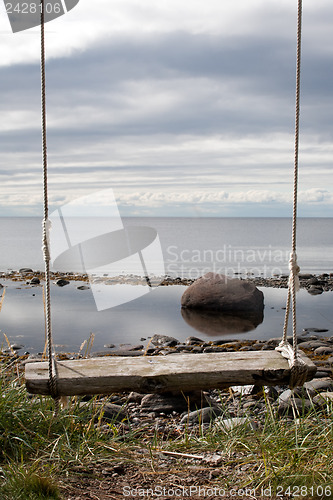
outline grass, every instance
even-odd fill
[[[293,493],[299,489],[299,498],[333,498],[333,410],[331,402],[320,411],[313,408],[302,415],[295,414],[293,419],[279,416],[276,407],[266,398],[265,420],[255,429],[249,429],[247,425],[240,425],[229,431],[221,430],[216,426],[189,428],[177,434],[173,432],[160,433],[154,429],[154,424],[139,429],[129,428],[125,437],[119,428],[119,422],[109,422],[107,434],[100,421],[100,407],[95,397],[82,407],[78,398],[73,398],[69,409],[62,410],[59,419],[53,416],[53,401],[49,398],[30,397],[26,392],[23,377],[16,365],[9,366],[2,362],[0,377],[0,498],[11,500],[62,499],[59,484],[74,467],[106,461],[111,462],[125,461],[138,462],[137,449],[144,449],[154,471],[159,469],[160,450],[197,455],[218,453],[222,458],[221,475],[214,478],[225,487],[251,487],[258,491],[262,488],[270,488],[276,492],[279,488]],[[306,496],[301,494],[301,488],[313,491],[313,495]],[[323,487],[323,496],[312,488]],[[248,413],[247,418],[252,421],[255,415]],[[225,418],[229,418],[227,407],[225,405]]]

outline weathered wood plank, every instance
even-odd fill
[[[135,391],[143,393],[175,391],[205,390],[211,388],[220,388],[235,385],[245,385],[249,384],[266,385],[288,384],[290,370],[287,360],[276,350],[270,351],[255,351],[193,354],[179,354],[164,356],[126,358],[118,356],[62,361],[57,362],[58,391],[60,395],[109,394],[114,392]],[[31,393],[45,395],[49,394],[48,381],[48,362],[37,362],[27,364],[25,373],[27,390]],[[300,353],[310,369],[308,380],[312,379],[316,371],[316,366],[304,354]]]

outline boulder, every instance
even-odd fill
[[[190,309],[216,311],[228,313],[244,313],[248,312],[255,313],[262,313],[264,306],[264,296],[252,282],[245,280],[227,278],[225,275],[209,272],[189,286],[181,298],[181,307]]]

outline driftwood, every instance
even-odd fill
[[[143,393],[164,392],[172,391],[176,392],[228,387],[234,385],[288,385],[290,373],[288,362],[278,351],[259,351],[187,354],[177,354],[165,356],[146,356],[131,358],[118,356],[60,361],[56,362],[57,384],[58,391],[60,396],[103,394],[126,391],[135,391]],[[27,390],[31,393],[45,395],[50,394],[48,379],[48,362],[35,362],[26,364],[25,374]],[[316,371],[316,366],[301,352],[300,354],[308,366],[308,380],[312,379]]]

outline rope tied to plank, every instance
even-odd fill
[[[56,360],[52,347],[51,303],[50,290],[50,230],[51,224],[48,218],[48,172],[47,153],[46,122],[46,95],[45,72],[45,34],[44,25],[45,21],[44,16],[44,0],[40,0],[40,4],[41,40],[41,95],[42,141],[43,169],[43,209],[44,215],[42,223],[43,232],[42,237],[42,248],[45,266],[45,308],[47,343],[48,363],[49,383],[50,393],[55,402],[55,415],[58,415],[60,400],[57,387]]]
[[[296,106],[295,119],[295,140],[294,173],[293,206],[292,229],[292,251],[290,255],[289,266],[290,273],[289,277],[285,319],[284,323],[282,341],[276,348],[288,361],[291,371],[289,385],[291,389],[303,385],[307,379],[308,371],[307,365],[299,355],[297,345],[296,303],[296,294],[300,287],[299,278],[300,267],[297,262],[296,244],[297,222],[297,206],[298,184],[299,146],[299,127],[300,105],[300,80],[301,58],[302,9],[302,0],[298,0],[297,46],[296,65]],[[291,346],[287,339],[287,334],[289,318],[291,310],[292,312],[293,345]]]

